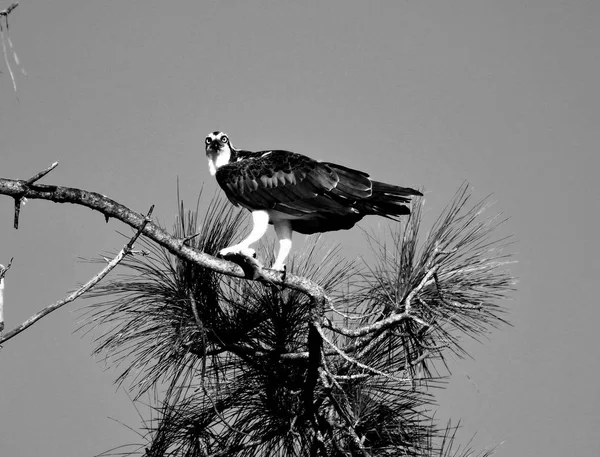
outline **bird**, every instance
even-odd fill
[[[239,243],[219,251],[219,256],[241,255],[247,257],[257,257],[251,246],[265,235],[269,224],[273,224],[280,248],[271,269],[286,273],[285,262],[292,248],[292,232],[310,234],[350,229],[366,215],[377,215],[396,220],[398,216],[411,214],[407,205],[413,196],[423,196],[420,191],[372,180],[367,173],[333,163],[315,160],[305,155],[285,150],[270,149],[257,152],[235,148],[227,134],[217,130],[208,134],[205,140],[205,147],[209,170],[232,204],[248,209],[252,214],[253,227],[249,235]]]

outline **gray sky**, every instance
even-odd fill
[[[25,0],[10,17],[11,37],[29,76],[17,75],[20,101],[16,101],[5,65],[0,66],[0,177],[27,178],[59,159],[61,165],[43,181],[101,192],[142,213],[156,203],[155,215],[170,226],[175,214],[177,177],[184,200],[193,204],[204,181],[204,202],[218,189],[207,171],[202,138],[213,129],[227,132],[236,146],[250,149],[283,148],[361,169],[382,181],[427,189],[426,221],[431,222],[465,179],[472,183],[477,198],[493,193],[496,211],[511,217],[498,234],[515,233],[519,263],[512,271],[521,279],[513,301],[506,302],[514,326],[495,331],[483,345],[465,340],[475,360],[453,361],[454,376],[448,390],[439,392],[439,418],[463,418],[462,441],[477,431],[475,447],[503,443],[497,455],[591,456],[599,454],[600,400],[598,389],[597,324],[600,315],[594,290],[598,275],[598,158],[600,106],[600,3],[596,1],[358,1],[298,2],[136,1],[102,2]],[[74,332],[83,301],[61,310],[5,345],[0,352],[0,441],[3,456],[91,456],[115,445],[138,441],[136,436],[108,416],[137,428],[139,420],[126,395],[111,383],[118,374],[90,357],[94,342]],[[114,232],[126,227],[83,208],[31,200],[21,213],[21,229],[12,230],[13,200],[0,197],[0,263],[16,257],[7,281],[5,318],[9,329],[90,277],[98,268],[77,261],[122,248],[123,240]],[[349,258],[368,253],[359,229],[326,237],[325,241],[342,243]],[[385,230],[387,222],[373,218],[361,226]]]

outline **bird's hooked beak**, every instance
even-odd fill
[[[220,140],[215,138],[211,142],[206,145],[206,149],[207,153],[209,152],[213,153],[221,151],[220,150],[223,146]]]

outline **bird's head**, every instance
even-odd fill
[[[209,169],[210,174],[214,176],[218,168],[229,163],[232,157],[232,150],[234,149],[230,142],[229,138],[225,133],[216,131],[208,134],[205,140],[205,146]]]

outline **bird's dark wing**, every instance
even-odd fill
[[[317,198],[337,186],[339,179],[336,173],[326,164],[321,163],[300,154],[287,151],[274,150],[249,153],[245,154],[241,159],[223,166],[217,170],[216,179],[232,203],[241,205],[250,209],[274,209],[296,216],[328,208],[332,204]]]
[[[368,174],[336,164],[316,161],[300,154],[286,151],[275,150],[259,152],[238,151],[237,161],[221,166],[216,173],[217,180],[231,202],[237,205],[241,205],[251,210],[274,210],[288,215],[292,222],[292,229],[305,234],[350,228],[364,216],[371,214],[393,218],[411,211],[403,204],[409,202],[411,196],[421,194],[413,189],[395,186],[371,180]]]

